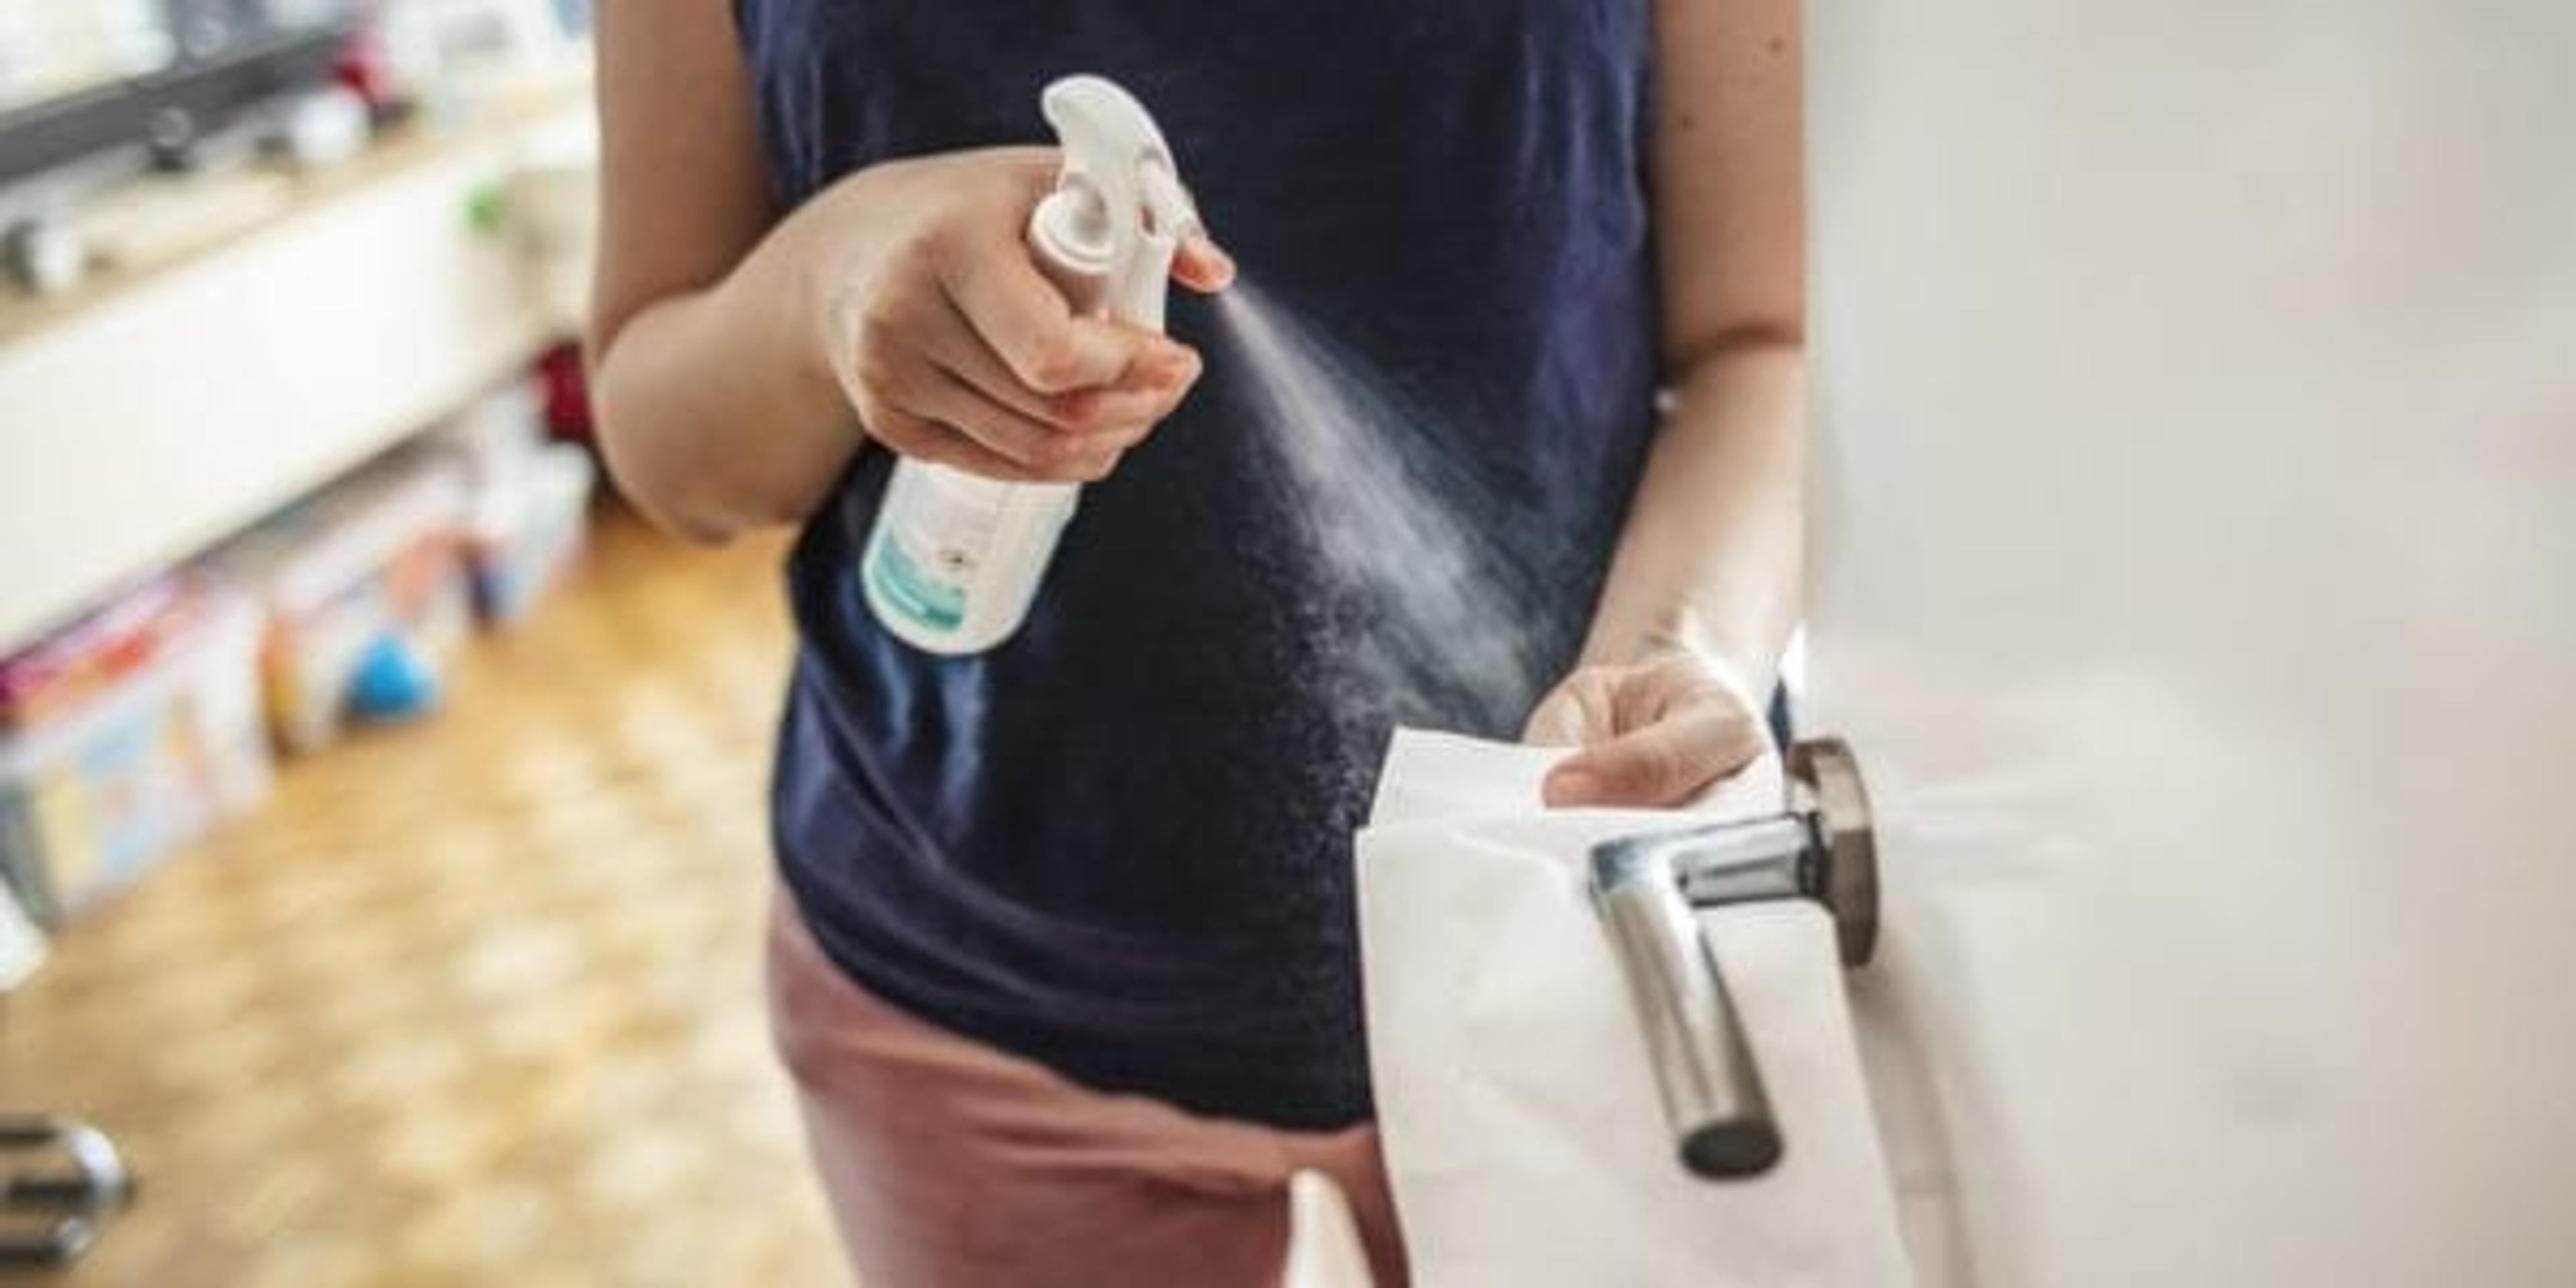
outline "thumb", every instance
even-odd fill
[[[1719,712],[1687,712],[1594,745],[1557,764],[1542,786],[1545,802],[1551,809],[1590,805],[1657,807],[1679,805],[1751,758],[1751,753],[1737,746],[1736,721]]]

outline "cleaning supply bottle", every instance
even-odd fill
[[[861,563],[866,600],[888,631],[911,645],[937,654],[962,655],[986,651],[1008,638],[1022,624],[1078,500],[1079,484],[1005,482],[907,458],[897,464]],[[1106,79],[1082,74],[1053,82],[1042,94],[1042,111],[1059,136],[1064,157],[1055,188],[1034,210],[1027,234],[1031,254],[1077,313],[1162,331],[1169,272],[1180,241],[1197,229],[1196,215],[1157,126],[1137,100]]]

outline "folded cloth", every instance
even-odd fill
[[[1589,903],[1585,859],[1592,844],[1617,836],[1776,812],[1783,798],[1779,761],[1767,756],[1688,811],[1545,811],[1537,785],[1561,749],[1508,746],[1409,730],[1395,736],[1357,857],[1367,1025],[1384,1153],[1418,1285],[1780,1286],[1905,1284],[1911,1277],[1847,1008],[1830,917],[1807,902],[1737,906],[1701,916],[1759,1061],[1787,1147],[1781,1164],[1759,1179],[1711,1183],[1682,1171],[1615,957]]]

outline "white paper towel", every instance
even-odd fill
[[[1584,859],[1591,844],[1614,836],[1776,811],[1783,797],[1778,760],[1767,757],[1691,811],[1544,811],[1537,784],[1561,751],[1400,730],[1389,753],[1369,827],[1358,838],[1358,888],[1372,1068],[1381,1133],[1418,1286],[1584,1285],[1588,1288],[1902,1284],[1910,1281],[1887,1173],[1856,1054],[1829,917],[1806,902],[1728,908],[1702,917],[1754,1047],[1787,1143],[1782,1164],[1760,1180],[1708,1183],[1681,1171],[1618,966],[1589,903]]]

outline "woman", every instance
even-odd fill
[[[1266,290],[1449,413],[1386,428],[1496,491],[1510,520],[1480,533],[1547,592],[1514,627],[1552,669],[1512,698],[1531,738],[1577,746],[1546,783],[1551,804],[1672,804],[1741,767],[1766,745],[1758,708],[1797,608],[1802,369],[1797,18],[1794,0],[1283,0],[1227,6],[1172,0],[1032,6],[989,0],[664,0],[601,11],[607,208],[593,356],[605,451],[626,493],[668,528],[709,541],[772,524],[803,524],[789,579],[803,647],[780,741],[775,812],[785,889],[770,961],[780,1037],[851,1258],[869,1284],[1257,1284],[1277,1276],[1290,1170],[1321,1168],[1350,1191],[1384,1283],[1402,1268],[1369,1112],[1347,850],[1386,728],[1353,740],[1346,644],[1371,626],[1317,561],[1252,410],[1260,378],[1193,295],[1225,291],[1239,259]],[[1180,255],[1171,340],[1073,315],[1028,259],[1021,231],[1054,166],[1035,104],[1044,83],[1074,70],[1108,75],[1153,109],[1215,234]],[[944,660],[909,650],[872,621],[852,571],[896,455],[1002,478],[1090,483],[1026,626],[986,655]]]

